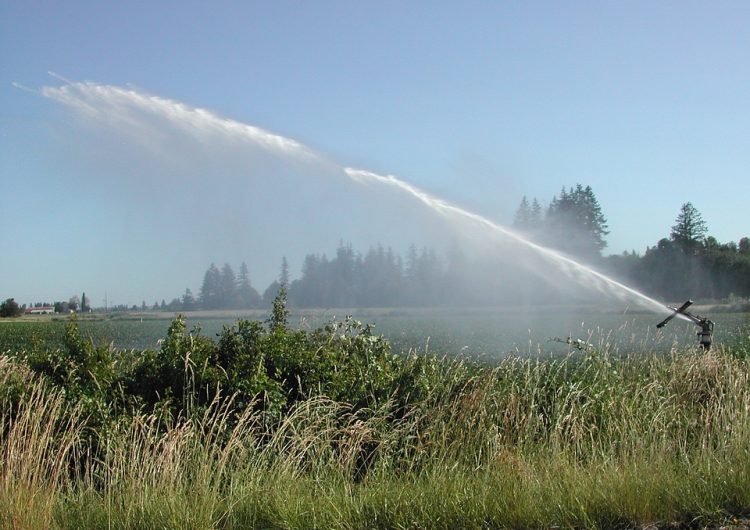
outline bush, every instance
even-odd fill
[[[429,366],[413,359],[407,361],[391,352],[389,343],[381,336],[373,334],[371,327],[351,318],[331,322],[315,331],[295,330],[288,328],[285,294],[282,289],[274,302],[271,317],[264,323],[239,319],[233,326],[225,326],[216,341],[202,335],[198,327],[188,332],[184,316],[178,316],[171,324],[160,352],[144,351],[128,371],[115,381],[115,386],[121,387],[130,407],[139,404],[149,410],[169,410],[173,417],[201,414],[214,400],[232,398],[238,412],[250,407],[263,413],[264,421],[269,426],[275,423],[298,402],[319,395],[350,404],[354,409],[378,408],[394,399],[394,405],[404,406],[408,401],[424,397],[429,386],[426,376]],[[71,339],[70,352],[78,351],[82,345]]]

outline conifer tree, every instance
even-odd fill
[[[687,254],[695,254],[703,243],[708,229],[706,224],[698,210],[689,202],[682,205],[675,224],[672,228],[670,234],[671,240]]]

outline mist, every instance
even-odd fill
[[[103,219],[97,218],[91,230],[101,234],[109,256],[97,256],[93,247],[84,262],[97,291],[108,289],[111,300],[134,303],[178,296],[188,287],[196,291],[209,263],[247,263],[254,286],[261,290],[277,277],[282,256],[287,256],[293,278],[299,273],[304,255],[310,252],[334,252],[341,240],[362,248],[379,242],[403,252],[410,243],[442,247],[449,225],[395,189],[359,184],[346,175],[342,166],[288,138],[167,99],[124,88],[88,83],[68,83],[60,87],[44,87],[40,94],[63,105],[60,165],[66,166],[66,185],[74,188],[82,201],[110,213]]]
[[[489,255],[494,266],[467,272],[473,285],[493,286],[502,301],[503,284],[512,286],[511,292],[538,292],[526,299],[538,301],[551,292],[580,299],[616,299],[639,304],[656,311],[664,310],[661,304],[563,255],[533,243],[494,222],[422,191],[398,178],[349,167],[284,136],[172,100],[133,90],[87,82],[67,82],[64,86],[43,88],[40,94],[63,105],[69,134],[65,135],[67,161],[74,176],[71,185],[86,196],[114,212],[98,229],[110,229],[109,248],[116,248],[118,265],[89,256],[90,272],[96,278],[98,290],[114,284],[128,303],[180,295],[186,287],[196,290],[208,263],[247,263],[254,286],[260,290],[277,277],[282,256],[287,256],[292,277],[298,277],[306,253],[333,252],[343,240],[362,250],[379,243],[402,254],[409,244],[434,248],[442,255],[457,249],[471,259]],[[139,264],[126,275],[122,271],[134,263]]]

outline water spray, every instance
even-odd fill
[[[659,329],[663,327],[676,316],[681,316],[699,326],[702,329],[697,333],[700,342],[700,346],[706,351],[710,349],[712,342],[712,338],[714,327],[714,322],[707,318],[694,315],[687,311],[688,307],[693,304],[693,301],[688,300],[678,308],[667,306],[666,307],[674,312],[656,326]]]
[[[295,140],[240,122],[220,117],[204,109],[194,108],[179,102],[133,90],[89,82],[73,82],[52,74],[66,83],[60,87],[43,87],[40,93],[73,109],[89,120],[123,128],[139,139],[143,137],[143,121],[147,124],[154,118],[161,119],[198,141],[217,135],[234,140],[245,141],[258,146],[280,157],[318,165],[322,168],[344,175],[358,182],[383,184],[410,195],[438,214],[475,225],[507,240],[516,242],[552,265],[563,274],[581,285],[624,300],[633,301],[655,312],[664,312],[666,307],[662,303],[604,274],[561,253],[532,241],[523,236],[480,215],[464,209],[432,195],[392,175],[382,175],[367,171],[343,166]]]

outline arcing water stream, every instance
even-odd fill
[[[67,82],[61,87],[43,87],[41,94],[64,104],[88,120],[113,126],[137,136],[144,124],[156,119],[165,121],[174,129],[199,141],[207,137],[219,135],[233,141],[243,141],[281,157],[290,158],[303,163],[319,164],[357,181],[384,184],[416,199],[435,212],[458,222],[469,223],[494,235],[516,243],[533,252],[578,285],[627,302],[631,302],[657,313],[669,313],[668,309],[660,302],[593,269],[551,249],[530,241],[517,233],[473,212],[468,211],[429,194],[402,180],[390,175],[385,176],[336,164],[298,142],[240,122],[220,117],[204,109],[194,108],[172,100],[145,94],[133,90],[87,82]]]
[[[651,310],[662,313],[669,312],[665,305],[632,288],[625,285],[587,266],[549,248],[538,244],[523,237],[517,233],[482,216],[466,210],[435,197],[392,175],[385,176],[366,171],[346,167],[344,171],[351,177],[358,180],[372,180],[396,187],[413,196],[433,210],[440,214],[452,216],[456,218],[470,221],[494,233],[514,241],[532,250],[553,264],[570,278],[589,288],[594,288],[605,294],[610,294],[627,301],[631,300]]]

